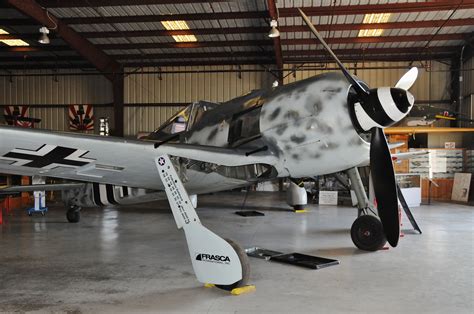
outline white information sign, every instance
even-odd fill
[[[444,143],[445,149],[455,149],[455,142],[446,142]]]
[[[319,204],[322,205],[337,205],[338,203],[338,192],[336,191],[319,191]]]

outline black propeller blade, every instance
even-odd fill
[[[383,129],[378,127],[371,127],[372,136],[370,150],[370,162],[375,194],[379,214],[387,240],[394,248],[398,243],[400,230],[398,204],[398,198],[395,177],[392,160],[389,148],[385,138]],[[336,62],[345,76],[352,85],[356,92],[361,103],[365,103],[367,107],[371,107],[375,115],[380,114],[385,114],[383,106],[378,100],[377,89],[373,90],[368,90],[353,77],[327,44],[302,10],[298,9],[303,19],[307,25]],[[400,89],[409,88],[415,82],[417,75],[417,69],[412,69],[396,84]],[[397,105],[401,104],[403,97],[397,97]],[[411,102],[404,112],[407,113],[409,109],[413,104]]]
[[[398,244],[400,228],[398,202],[398,198],[395,177],[391,155],[385,136],[383,129],[379,128],[373,128],[370,149],[370,166],[379,217],[382,223],[387,240],[393,248]]]
[[[309,19],[302,10],[298,7],[300,14],[305,22],[312,32],[318,39],[320,42],[332,57],[338,65],[345,76],[353,86],[359,96],[362,97],[369,94],[369,91],[354,78],[349,72],[327,44],[319,33]]]

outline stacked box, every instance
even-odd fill
[[[468,150],[466,151],[465,164],[465,171],[467,172],[474,173],[474,150]]]

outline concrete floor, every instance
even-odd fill
[[[199,198],[199,213],[203,223],[218,234],[236,240],[245,247],[258,246],[285,252],[297,252],[338,259],[341,265],[319,270],[311,270],[253,259],[251,281],[258,288],[255,293],[239,296],[232,296],[220,290],[205,288],[195,280],[186,247],[183,232],[177,230],[166,202],[117,209],[113,208],[84,210],[80,224],[67,224],[62,208],[53,206],[47,216],[28,217],[18,210],[0,226],[0,311],[141,312],[345,312],[398,313],[431,312],[472,313],[474,296],[474,207],[450,204],[439,204],[413,209],[414,213],[424,233],[420,236],[406,230],[398,248],[371,253],[363,253],[354,248],[348,232],[357,210],[351,208],[310,205],[310,213],[297,214],[287,211],[283,195],[271,193],[256,193],[249,196],[246,208],[265,211],[266,217],[243,218],[232,213],[241,207],[244,193],[226,193]],[[403,229],[407,229],[411,226],[405,220]]]

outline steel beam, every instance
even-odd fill
[[[159,61],[155,62],[151,61],[143,62],[129,62],[123,63],[123,66],[136,68],[143,67],[155,67],[178,66],[193,66],[216,65],[260,65],[264,64],[266,65],[275,64],[275,60],[272,58],[267,58],[265,59],[259,59],[237,60],[230,59],[224,60],[195,60],[171,61],[163,62]],[[57,63],[29,64],[25,65],[24,63],[14,64],[1,64],[0,66],[2,70],[26,69],[48,69],[78,68],[83,69],[93,67],[87,63],[72,63],[63,64]]]
[[[117,60],[140,60],[145,61],[157,59],[159,60],[168,59],[179,59],[183,60],[190,59],[209,59],[209,53],[162,53],[160,54],[148,54],[144,55],[140,54],[120,54],[112,55],[110,56]],[[85,61],[81,56],[46,56],[24,55],[20,56],[16,56],[0,57],[0,62],[45,62],[68,61]],[[260,57],[270,57],[274,56],[273,52],[251,51],[234,52],[231,56],[228,52],[218,52],[212,53],[212,58],[230,58],[228,57],[237,58]]]
[[[323,6],[305,7],[301,8],[307,16],[344,15],[355,15],[375,13],[401,13],[451,10],[459,6],[459,9],[467,9],[474,8],[474,0],[464,0],[459,4],[459,1],[445,0],[441,0],[437,1],[417,2],[395,3],[372,4],[358,5]],[[300,16],[297,8],[279,8],[280,17],[298,17]]]
[[[135,49],[139,48],[143,49],[164,48],[191,48],[214,47],[244,46],[267,46],[272,45],[272,41],[268,40],[249,40],[247,41],[219,41],[197,42],[184,42],[180,43],[176,42],[156,43],[145,43],[123,44],[99,44],[94,46],[104,50],[127,49]],[[71,49],[67,46],[52,46],[47,46],[7,47],[0,47],[0,52],[17,52],[40,51],[67,51]]]
[[[114,127],[112,135],[120,137],[124,137],[124,82],[123,67],[120,70],[121,73],[114,75],[114,79],[112,83],[113,89],[113,96],[114,118]]]
[[[474,25],[474,18],[464,18],[466,19],[439,20],[418,21],[402,22],[375,23],[371,24],[322,24],[316,25],[318,31],[322,32],[327,31],[341,31],[350,30],[373,29],[396,29],[431,28],[461,26],[469,26]],[[306,25],[293,25],[291,26],[281,26],[279,31],[286,32],[305,32],[309,31]]]
[[[180,35],[205,35],[222,34],[223,30],[219,28],[200,28],[202,29],[182,30],[161,30],[139,31],[117,31],[79,32],[80,35],[87,38],[112,38],[135,37],[154,37]],[[259,34],[267,32],[270,30],[266,27],[230,27],[225,29],[225,34]],[[22,33],[20,34],[0,34],[0,39],[15,39],[19,38],[24,39],[35,39],[38,37],[38,33]]]
[[[459,33],[455,34],[439,34],[434,36],[432,35],[416,35],[394,36],[365,37],[349,37],[329,38],[325,39],[328,44],[335,44],[358,43],[375,43],[398,42],[422,42],[431,40],[435,41],[464,40],[470,33]],[[310,38],[306,39],[288,39],[282,40],[282,45],[307,45],[318,44],[318,41],[315,39]]]
[[[415,51],[419,51],[422,53],[454,53],[458,50],[458,46],[439,46],[437,47],[426,48],[420,47],[398,48],[372,48],[368,49],[364,48],[360,49],[335,49],[334,53],[339,56],[348,55],[357,55],[363,60],[365,55],[398,54],[411,54]],[[298,56],[318,57],[324,54],[325,49],[316,49],[312,50],[287,50],[283,52],[284,58]]]
[[[453,53],[449,53],[426,54],[415,54],[411,54],[401,55],[366,55],[362,59],[360,55],[348,55],[338,56],[341,61],[346,62],[355,62],[360,63],[366,61],[388,61],[386,62],[395,61],[413,61],[436,60],[447,60],[452,58]],[[319,57],[302,57],[284,58],[284,64],[307,63],[325,63],[335,61],[331,58],[326,56]]]
[[[122,65],[128,67],[155,67],[178,66],[193,66],[216,65],[258,65],[267,64],[265,65],[275,64],[275,60],[271,58],[259,59],[236,60],[235,59],[217,60],[194,60],[172,61],[156,61],[134,62],[127,62]],[[411,54],[402,55],[370,55],[364,56],[362,60],[360,55],[343,55],[338,57],[344,62],[381,61],[412,61],[435,60],[448,60],[452,58],[454,54],[450,53],[416,54]],[[93,66],[86,63],[69,63],[65,64],[57,63],[37,63],[39,64],[23,63],[10,64],[0,64],[0,68],[9,70],[29,68],[30,69],[73,68],[89,68]],[[324,56],[322,57],[300,57],[284,58],[284,64],[305,63],[326,63],[334,60]]]
[[[224,2],[229,2],[229,0],[166,0],[91,0],[48,0],[38,0],[37,2],[44,7],[51,8],[59,8],[82,7],[89,7],[94,6],[98,7],[111,6],[126,6],[149,5],[177,4],[195,3]]]
[[[268,13],[264,11],[251,11],[247,12],[232,12],[210,13],[175,14],[155,15],[120,16],[96,17],[85,17],[63,18],[62,21],[68,25],[79,24],[98,24],[121,23],[133,23],[156,22],[175,20],[184,20],[188,21],[193,20],[211,20],[244,19],[255,19],[268,18]],[[0,22],[5,26],[26,25],[33,25],[37,24],[28,19],[4,19]]]

